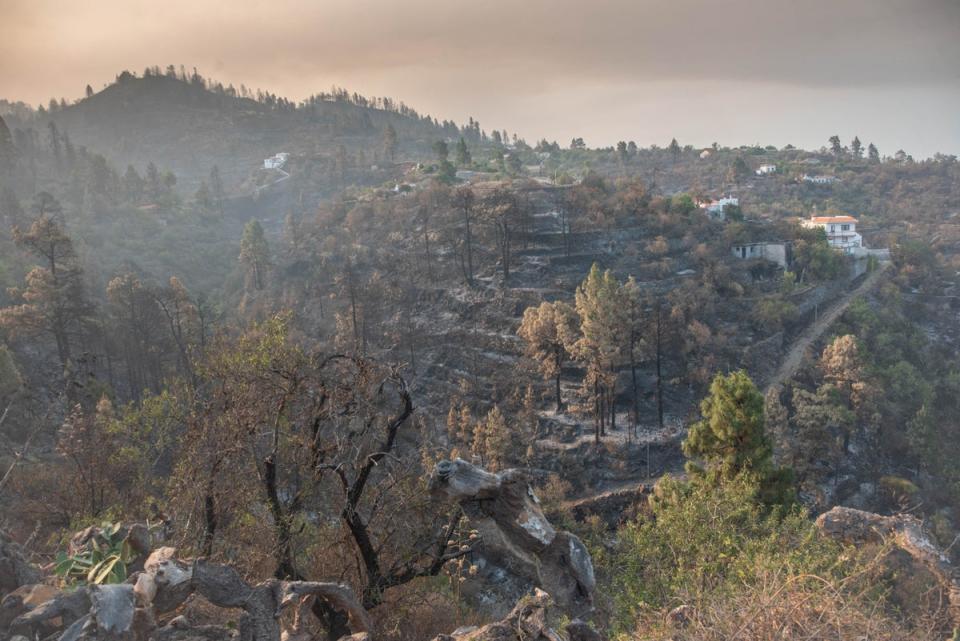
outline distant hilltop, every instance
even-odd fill
[[[183,175],[203,175],[217,162],[226,173],[245,174],[251,164],[259,164],[277,148],[297,153],[334,153],[338,144],[353,149],[378,150],[387,125],[395,130],[399,147],[428,151],[431,142],[444,137],[462,136],[480,138],[480,127],[473,121],[463,128],[450,121],[440,122],[390,98],[369,98],[337,88],[297,103],[271,93],[229,86],[169,67],[164,73],[156,66],[139,75],[125,71],[118,75],[116,81],[97,93],[88,86],[86,95],[72,104],[52,99],[47,107],[32,109],[22,103],[2,102],[0,112],[7,114],[11,127],[29,127],[41,132],[51,121],[74,142],[102,153],[119,166],[153,161]]]

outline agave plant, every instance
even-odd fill
[[[82,549],[70,555],[62,551],[58,554],[54,571],[66,584],[107,584],[124,582],[127,577],[127,566],[133,558],[133,552],[120,522],[112,524],[108,523],[103,524],[98,533],[89,540]]]

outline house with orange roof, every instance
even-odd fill
[[[863,247],[862,236],[856,232],[857,219],[848,215],[837,215],[833,216],[814,216],[807,220],[802,220],[802,225],[807,228],[822,228],[826,232],[827,240],[831,246],[848,254],[855,253],[856,249]]]

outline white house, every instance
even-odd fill
[[[828,185],[837,182],[839,179],[833,176],[825,175],[811,175],[805,174],[801,177],[804,182],[821,185]]]
[[[748,243],[733,245],[732,252],[735,257],[746,260],[762,258],[773,262],[786,269],[788,265],[788,247],[786,243],[780,242],[760,242],[756,243]]]
[[[759,176],[764,176],[774,174],[778,171],[776,165],[770,164],[765,164],[760,166],[756,171],[755,169],[755,174]]]
[[[863,247],[862,236],[856,232],[857,219],[847,215],[837,216],[815,216],[801,222],[803,226],[809,228],[822,228],[826,233],[828,242],[831,246],[848,254],[855,253],[855,249]]]
[[[702,150],[699,156],[700,159],[705,159],[709,158],[712,154],[712,151],[709,149],[705,149],[703,150]]]
[[[718,200],[714,200],[700,203],[700,206],[711,219],[718,220],[725,220],[725,208],[730,205],[735,206],[739,206],[739,200],[735,197],[722,197]]]
[[[264,169],[281,169],[285,164],[289,158],[290,154],[286,152],[280,152],[271,157],[264,160]]]

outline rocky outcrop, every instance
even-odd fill
[[[509,470],[494,474],[461,459],[438,462],[431,476],[430,487],[434,495],[458,502],[474,527],[478,530],[482,541],[481,554],[495,560],[548,593],[562,610],[572,616],[581,616],[592,609],[595,580],[592,561],[586,548],[576,536],[566,531],[557,531],[544,515],[537,498],[530,487],[526,476],[520,470]]]
[[[914,516],[905,514],[886,516],[847,507],[838,506],[820,515],[816,520],[817,527],[825,535],[849,544],[879,543],[889,541],[904,551],[933,575],[941,585],[949,601],[949,613],[954,629],[960,630],[960,574],[946,555],[926,532],[921,521]]]
[[[157,542],[148,527],[136,525],[112,526],[108,532],[93,527],[75,535],[70,541],[70,552],[78,553],[104,541],[125,540],[133,553],[127,582],[113,585],[86,585],[63,591],[39,584],[42,574],[9,539],[0,539],[0,584],[8,593],[3,605],[14,617],[2,632],[32,638],[51,638],[60,641],[311,641],[311,635],[300,619],[316,600],[347,616],[352,641],[375,640],[374,622],[349,586],[335,583],[270,579],[254,584],[246,582],[235,568],[201,559],[179,560],[173,547],[150,548]],[[430,479],[431,490],[436,497],[456,501],[479,533],[485,555],[539,588],[521,600],[505,619],[478,629],[464,630],[443,638],[470,641],[535,641],[597,641],[596,632],[582,621],[574,621],[559,634],[547,624],[547,610],[555,604],[567,615],[578,616],[591,611],[595,584],[591,557],[583,544],[571,532],[559,531],[547,520],[524,474],[516,469],[494,474],[460,459],[438,463]],[[194,625],[183,616],[174,616],[192,595],[199,595],[215,607],[242,611],[236,628],[214,625]],[[294,626],[283,629],[281,614],[291,606],[295,609]],[[44,594],[34,594],[39,587],[46,588]]]
[[[22,586],[39,583],[42,577],[42,573],[39,568],[29,562],[20,546],[9,538],[5,532],[0,531],[0,599]]]
[[[450,635],[437,636],[433,641],[601,641],[600,635],[587,624],[579,620],[575,620],[566,626],[562,635],[548,624],[548,612],[552,602],[549,594],[537,588],[531,595],[521,600],[503,620],[477,628],[467,628],[459,630]]]
[[[184,561],[176,559],[173,548],[160,548],[152,553],[144,564],[144,570],[122,585],[88,585],[58,595],[42,605],[16,618],[10,625],[11,631],[31,637],[45,624],[59,618],[66,627],[59,641],[146,641],[150,639],[207,639],[219,641],[235,637],[240,641],[281,641],[280,614],[289,606],[310,597],[324,599],[335,608],[348,614],[355,641],[373,638],[373,624],[369,615],[360,605],[350,588],[334,583],[269,580],[251,586],[231,567],[202,560]],[[237,632],[215,626],[192,627],[181,616],[159,629],[155,617],[175,610],[195,592],[216,607],[243,610]]]

